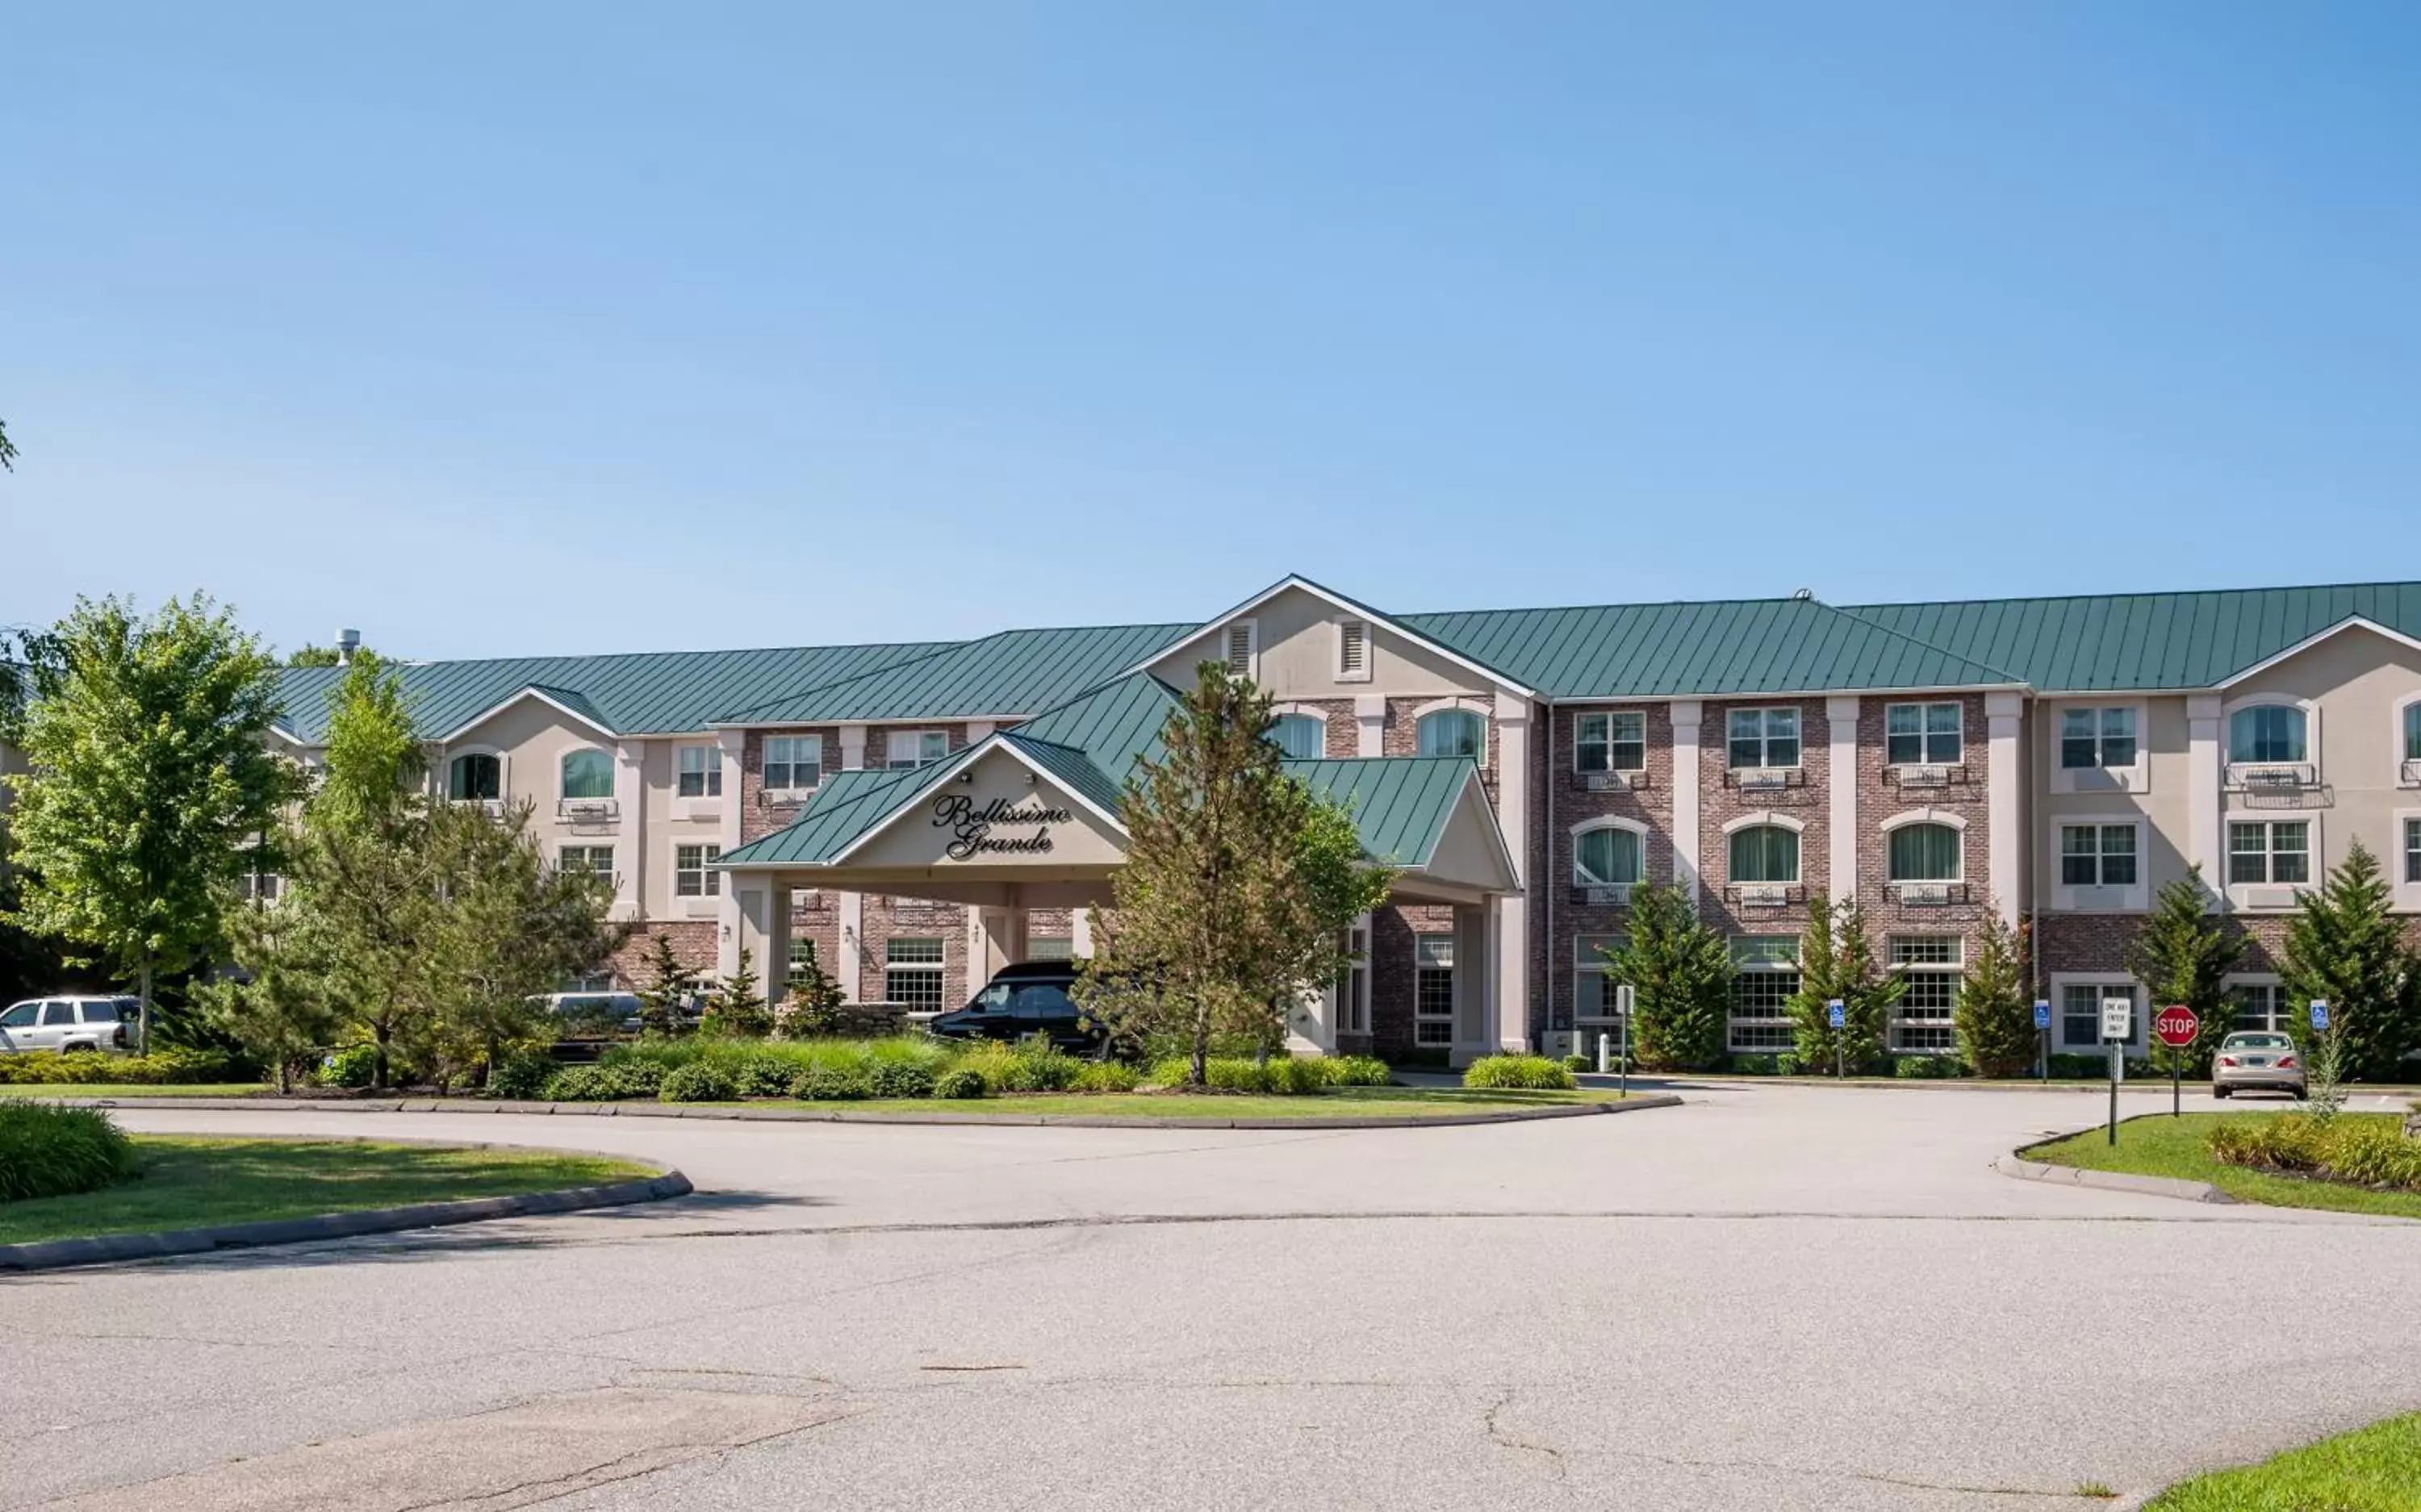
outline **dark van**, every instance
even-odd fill
[[[1106,1037],[1069,995],[1077,974],[1076,964],[1065,960],[1018,963],[1002,969],[965,1006],[936,1016],[927,1026],[937,1037],[963,1039],[988,1038],[1013,1041],[1039,1032],[1062,1049],[1096,1056],[1103,1052]]]

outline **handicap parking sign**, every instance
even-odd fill
[[[2330,1028],[2329,1005],[2325,1000],[2311,1000],[2309,1004],[2309,1018],[2311,1028],[2315,1031],[2326,1031]]]
[[[1843,1027],[1845,1023],[1845,1005],[1842,1000],[1835,999],[1828,1001],[1828,1017],[1829,1026],[1835,1029]]]
[[[2038,1030],[2049,1029],[2051,1020],[2050,1004],[2045,1000],[2037,1000],[2033,1005],[2034,1024]]]

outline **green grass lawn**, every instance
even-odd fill
[[[975,1099],[880,1099],[789,1103],[810,1109],[878,1114],[1037,1115],[1193,1118],[1274,1117],[1313,1121],[1345,1115],[1432,1116],[1620,1100],[1615,1092],[1389,1087],[1335,1087],[1306,1095],[1135,1093],[1128,1094],[1008,1094]]]
[[[2388,1420],[2321,1442],[2287,1452],[2260,1465],[2214,1473],[2175,1486],[2147,1504],[2147,1512],[2421,1512],[2421,1412]]]
[[[2026,1159],[2070,1167],[2178,1177],[2207,1182],[2242,1202],[2421,1218],[2421,1193],[2377,1192],[2353,1185],[2273,1174],[2220,1163],[2208,1154],[2204,1139],[2212,1126],[2226,1118],[2267,1116],[2263,1115],[2195,1114],[2174,1118],[2163,1113],[2121,1121],[2118,1145],[2110,1147],[2101,1128],[2023,1151]],[[2343,1114],[2341,1117],[2393,1126],[2400,1119],[2393,1114]]]
[[[169,1230],[600,1184],[652,1177],[654,1168],[601,1157],[533,1150],[386,1144],[339,1140],[213,1139],[135,1135],[144,1172],[135,1179],[95,1192],[0,1203],[0,1243]]]
[[[235,1097],[251,1095],[268,1090],[266,1083],[0,1083],[0,1096],[35,1099],[132,1098],[159,1097]]]

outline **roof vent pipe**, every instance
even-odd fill
[[[1791,597],[1794,601],[1811,601],[1814,598],[1813,589],[1804,586],[1795,590]]]
[[[350,665],[363,640],[359,629],[342,628],[336,633],[337,664],[341,666]]]

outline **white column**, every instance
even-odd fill
[[[1080,908],[1071,912],[1071,953],[1077,959],[1089,959],[1094,955],[1093,926],[1093,913],[1090,908]]]
[[[1457,905],[1453,911],[1455,947],[1454,977],[1456,1060],[1462,1061],[1492,1052],[1493,1017],[1490,1010],[1495,972],[1488,951],[1489,920],[1492,911],[1484,905]]]
[[[863,896],[853,891],[835,893],[838,924],[838,959],[834,964],[833,974],[846,1001],[853,1003],[865,1001],[861,993],[861,953],[863,920]]]
[[[2225,776],[2221,733],[2223,700],[2219,694],[2193,694],[2186,701],[2189,740],[2189,770],[2186,860],[2202,867],[2202,881],[2222,911],[2226,907],[2222,798]],[[2151,768],[2147,747],[2139,745],[2139,759],[2147,772]],[[2149,727],[2138,730],[2138,741],[2149,740]],[[2146,724],[2149,725],[2150,706],[2146,705]]]
[[[1704,705],[1697,699],[1676,699],[1669,706],[1673,734],[1672,821],[1677,881],[1684,885],[1694,906],[1699,897],[1700,815],[1700,727]]]
[[[788,888],[774,885],[774,875],[766,871],[726,877],[726,896],[733,901],[736,925],[726,947],[729,963],[723,968],[726,976],[736,971],[741,948],[746,948],[762,993],[771,999],[787,969]]]
[[[1496,898],[1487,910],[1495,937],[1489,947],[1492,976],[1491,1022],[1498,1046],[1507,1052],[1523,1053],[1528,1049],[1527,971],[1529,953],[1526,946],[1527,869],[1531,831],[1527,811],[1532,761],[1529,753],[1532,729],[1529,701],[1500,693],[1496,698],[1499,822],[1512,854],[1521,893]]]
[[[1859,763],[1856,732],[1862,700],[1857,695],[1835,695],[1826,698],[1829,735],[1828,892],[1836,901],[1852,896],[1857,889]]]
[[[2023,695],[2014,691],[1986,693],[1985,701],[1988,729],[1988,766],[1989,875],[1996,912],[2005,923],[2015,926],[2023,906],[2022,864],[2031,838],[2023,832]]]
[[[868,727],[863,724],[844,724],[837,727],[841,750],[841,771],[864,770]]]
[[[746,732],[727,728],[717,732],[716,741],[720,751],[721,802],[719,843],[723,851],[735,850],[742,842],[742,757]],[[718,972],[726,976],[736,971],[742,933],[736,877],[726,875],[723,880],[718,909]]]
[[[1360,694],[1355,698],[1355,715],[1357,725],[1357,756],[1363,757],[1376,757],[1383,755],[1384,728],[1386,714],[1386,698],[1379,694]]]
[[[617,748],[615,792],[618,821],[617,854],[617,892],[615,915],[619,918],[642,917],[646,912],[648,844],[645,808],[644,741],[620,741]]]

